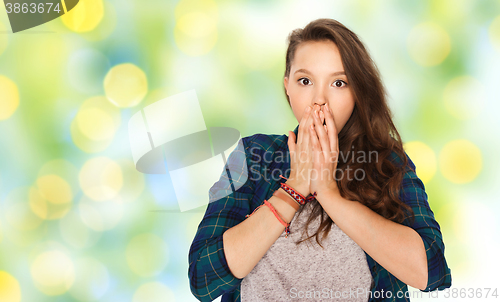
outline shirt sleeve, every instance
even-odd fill
[[[255,185],[248,168],[249,155],[248,146],[250,138],[246,137],[240,140],[237,147],[230,155],[219,180],[209,189],[209,202],[204,216],[199,225],[189,251],[189,266],[188,273],[191,291],[196,298],[201,301],[211,301],[223,294],[234,291],[243,279],[236,278],[231,272],[226,261],[223,244],[223,233],[228,229],[240,223],[245,219],[245,215],[249,213],[251,200],[253,198]]]
[[[412,208],[416,219],[413,222],[407,218],[402,224],[412,227],[421,237],[425,246],[428,268],[428,282],[426,288],[420,291],[427,292],[435,290],[443,290],[451,286],[451,272],[447,264],[444,254],[445,248],[439,224],[436,220],[427,200],[427,196],[423,182],[417,176],[415,170],[415,166],[408,156],[409,165],[412,169],[407,169],[403,181],[401,194],[402,200]]]

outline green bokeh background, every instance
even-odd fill
[[[134,170],[127,127],[130,117],[148,105],[174,94],[195,89],[207,127],[230,127],[240,130],[242,138],[256,133],[285,134],[298,124],[282,92],[287,34],[317,18],[335,18],[355,32],[365,44],[381,72],[396,124],[405,143],[420,142],[428,146],[436,162],[420,163],[436,170],[425,183],[430,205],[441,227],[446,248],[446,256],[456,289],[497,287],[499,236],[498,178],[500,69],[500,2],[464,0],[426,1],[369,0],[341,1],[157,1],[79,0],[90,6],[103,3],[103,17],[94,29],[84,32],[74,32],[60,19],[12,35],[6,12],[0,8],[0,75],[11,80],[19,90],[19,104],[14,113],[0,122],[0,291],[16,291],[6,285],[18,284],[23,301],[196,301],[190,292],[187,275],[189,247],[205,209],[180,212],[168,175],[145,175]],[[106,146],[97,151],[82,150],[76,143],[70,128],[84,101],[97,96],[105,97],[104,78],[113,67],[125,63],[135,64],[147,76],[148,91],[141,103],[131,107],[114,109],[118,116],[118,125]],[[40,219],[30,205],[30,192],[38,187],[46,170],[60,175],[71,188],[71,200],[56,219]],[[96,158],[106,158],[119,167],[124,184],[115,189],[119,202],[91,200],[82,184],[83,165]],[[480,171],[467,182],[457,183],[450,168],[440,163],[451,154],[444,152],[446,144],[457,140],[465,140],[480,151],[479,155],[462,154],[454,165],[464,174],[475,170]],[[413,55],[431,49],[443,41],[432,40],[434,32],[429,30],[416,41],[415,30],[422,24],[431,24],[449,38],[449,51],[439,63],[427,65]],[[445,91],[451,81],[464,75],[473,78],[454,90],[466,89],[468,98],[446,99]],[[186,33],[183,20],[188,14],[198,22],[190,28],[199,36]],[[52,290],[41,284],[38,274],[59,282]],[[413,301],[449,301],[444,298],[426,298]],[[6,102],[5,91],[0,91],[0,102]],[[52,255],[51,262],[39,255]],[[147,293],[157,296],[147,299]]]

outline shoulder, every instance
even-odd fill
[[[395,164],[400,168],[405,170],[405,174],[408,174],[408,176],[413,176],[415,173],[416,168],[415,165],[411,159],[405,151],[403,151],[405,157],[407,161],[407,163],[405,167],[403,167],[404,162],[404,158],[397,153],[393,149],[388,157],[388,160]]]

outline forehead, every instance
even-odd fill
[[[323,41],[310,41],[301,43],[297,48],[291,68],[293,72],[298,69],[304,68],[312,71],[317,70],[327,70],[328,72],[344,70],[339,50],[335,43],[329,40],[325,40]]]

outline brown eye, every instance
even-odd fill
[[[298,81],[304,85],[308,85],[310,82],[310,80],[306,78],[302,78],[298,80]]]
[[[344,86],[348,85],[347,84],[347,83],[341,80],[336,80],[334,83],[335,86],[339,88],[344,87],[341,85],[346,84]],[[339,83],[340,85],[338,85]]]

